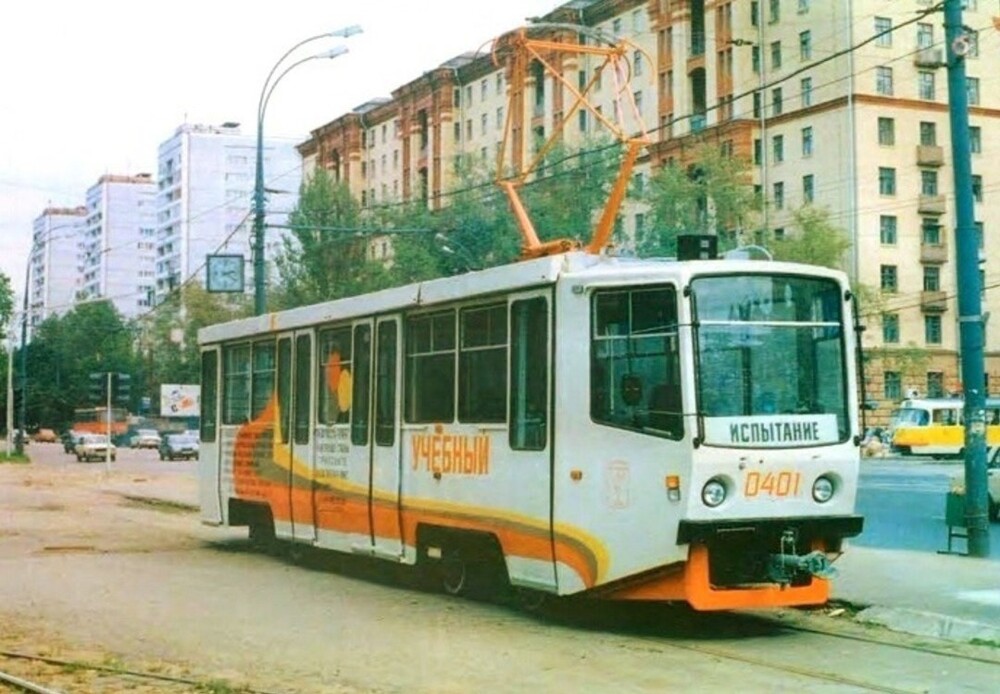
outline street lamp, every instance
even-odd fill
[[[301,59],[291,64],[275,77],[277,70],[290,54],[302,46],[313,41],[330,37],[339,37],[346,38],[361,32],[362,28],[356,24],[347,27],[307,38],[294,45],[275,63],[264,82],[258,102],[255,183],[254,192],[253,253],[255,296],[255,315],[261,315],[266,311],[264,245],[265,198],[263,164],[263,122],[266,109],[270,96],[277,84],[290,70],[303,63],[315,59],[333,59],[349,51],[345,46],[339,45],[328,51]]]

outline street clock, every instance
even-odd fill
[[[219,254],[215,255],[208,255],[206,259],[206,291],[217,293],[242,293],[245,289],[245,283],[244,256],[235,254]]]

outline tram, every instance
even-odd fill
[[[965,439],[964,418],[964,398],[958,397],[943,398],[910,398],[903,400],[892,415],[891,424],[892,449],[903,455],[929,456],[936,459],[945,458],[959,458],[963,456]],[[986,417],[986,442],[991,458],[1000,448],[1000,398],[991,397],[985,399]]]
[[[613,600],[683,601],[700,610],[820,604],[827,600],[833,560],[863,525],[855,510],[860,442],[852,296],[844,273],[816,266],[754,260],[638,260],[574,251],[208,327],[199,332],[202,378],[200,501],[203,523],[249,527],[250,539],[365,555],[428,573],[449,593],[464,594],[499,581],[526,596],[588,595]]]

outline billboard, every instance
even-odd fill
[[[160,415],[164,417],[195,417],[200,416],[200,385],[172,384],[162,384],[160,396]]]

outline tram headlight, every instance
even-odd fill
[[[812,495],[815,501],[819,503],[824,503],[830,500],[834,493],[834,482],[828,477],[824,476],[820,476],[815,481],[812,488]]]
[[[726,487],[719,479],[711,479],[703,487],[701,496],[704,504],[713,508],[718,506],[726,499]]]

